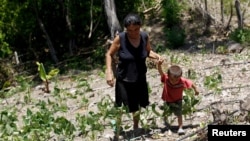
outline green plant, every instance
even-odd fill
[[[165,31],[166,36],[169,46],[175,49],[176,48],[180,47],[180,46],[184,45],[186,36],[185,32],[186,31],[179,27],[170,27],[172,28],[167,28]]]
[[[149,95],[152,91],[152,89],[149,83],[147,81],[148,91]]]
[[[167,48],[163,45],[161,45],[157,44],[155,48],[155,51],[158,52],[162,52],[166,50]]]
[[[195,105],[196,105],[200,102],[200,98],[194,95],[194,93],[192,89],[185,89],[185,95],[183,95],[183,101],[182,108],[183,106],[182,111],[182,112],[184,116],[189,115],[190,115],[196,110]]]
[[[30,89],[29,87],[28,91],[27,91],[25,96],[24,97],[24,102],[27,104],[31,102],[31,94]]]
[[[76,129],[74,125],[75,124],[73,124],[68,120],[64,117],[59,117],[55,119],[53,126],[54,132],[59,135],[63,135],[68,138],[72,139],[73,137],[73,133]]]
[[[174,121],[173,120],[169,120],[169,117],[172,115],[173,111],[171,110],[170,109],[168,105],[166,104],[164,104],[161,108],[163,111],[162,116],[165,123],[170,124]]]
[[[99,131],[97,132],[102,132],[104,129],[104,127],[100,121],[101,119],[101,115],[99,113],[95,113],[92,111],[91,111],[86,114],[87,115],[82,115],[82,116],[78,114],[76,120],[78,124],[80,130],[82,134],[86,137],[88,135],[90,135],[92,140],[95,140],[97,135],[96,132]]]
[[[188,69],[187,74],[187,78],[192,79],[196,79],[197,78],[197,74],[194,69]]]
[[[161,2],[163,9],[163,13],[162,11],[163,16],[165,19],[166,26],[167,28],[175,26],[179,24],[180,22],[180,17],[181,7],[180,3],[176,0],[162,0]]]
[[[9,45],[5,40],[6,36],[2,31],[0,34],[0,58],[5,58],[12,54],[12,50],[10,49]]]
[[[172,54],[170,57],[170,63],[173,64],[177,64],[181,62],[180,58],[179,57],[179,56]]]
[[[48,93],[50,92],[49,87],[49,82],[48,80],[55,76],[59,73],[59,69],[53,69],[47,74],[45,69],[43,65],[43,63],[36,62],[36,63],[38,66],[38,71],[39,75],[43,82],[44,80],[45,84],[45,92]]]
[[[223,54],[228,53],[227,47],[225,46],[219,46],[216,48],[216,52],[220,54]]]
[[[118,136],[119,136],[121,132],[122,128],[123,130],[122,123],[122,115],[127,112],[124,111],[126,111],[125,107],[114,107],[113,104],[114,102],[112,101],[110,96],[104,100],[104,97],[100,103],[98,103],[98,107],[102,114],[104,118],[102,119],[106,120],[107,118],[111,121],[109,122],[111,127],[114,131],[117,137]],[[128,129],[129,127],[127,124],[124,128],[124,129]]]
[[[182,8],[181,3],[177,0],[162,0],[161,3],[163,8],[163,12],[162,13],[165,20],[165,32],[168,43],[169,46],[173,48],[177,48],[181,46],[185,43],[185,37],[186,39],[185,31],[181,26],[181,20],[180,15]]]
[[[156,126],[156,118],[155,119],[154,114],[158,115],[157,117],[160,116],[160,113],[155,110],[156,106],[157,105],[153,104],[151,105],[146,108],[144,109],[146,110],[140,110],[140,122],[142,126],[143,130],[144,128],[146,132],[147,131],[151,128],[155,128]],[[151,119],[153,120],[148,120]]]
[[[53,129],[54,120],[53,113],[46,108],[46,103],[42,101],[41,101],[38,106],[40,106],[40,107],[39,111],[33,113],[31,109],[27,109],[26,116],[23,116],[24,125],[22,128],[22,134],[26,140],[47,140],[50,138],[50,134],[49,134]]]
[[[83,87],[87,88],[86,89],[86,91],[92,91],[92,90],[89,83],[87,79],[83,78],[79,78],[77,81],[79,82],[77,86],[78,88]]]
[[[11,111],[6,110],[2,111],[1,110],[0,117],[0,137],[1,139],[5,139],[5,138],[14,134],[16,133],[14,132],[18,133],[18,131],[16,123],[18,120],[17,121],[17,116],[15,111]]]
[[[91,58],[92,60],[93,58],[92,62],[96,62],[92,64],[98,65],[96,64],[103,64],[104,63],[103,58],[105,58],[105,53],[106,51],[104,47],[97,47],[94,52],[94,53]]]
[[[250,29],[246,29],[248,28],[244,29],[236,29],[229,35],[230,39],[231,39],[239,43],[244,43],[242,44],[246,43],[249,43],[250,41]]]
[[[209,90],[213,90],[217,93],[220,93],[221,91],[221,89],[219,85],[220,84],[222,83],[222,75],[220,73],[216,72],[214,72],[214,73],[208,76],[205,76],[204,84],[206,88],[207,87]]]

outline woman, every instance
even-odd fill
[[[147,82],[146,77],[147,68],[146,65],[146,58],[149,57],[155,59],[161,60],[160,55],[152,51],[149,39],[148,40],[148,35],[140,30],[142,23],[141,19],[138,14],[130,13],[125,17],[124,21],[124,25],[126,29],[125,31],[118,34],[113,41],[113,42],[106,54],[106,78],[107,84],[113,87],[114,85],[114,78],[112,74],[116,74],[115,93],[115,102],[116,106],[122,106],[122,104],[128,108],[128,112],[133,114],[133,128],[137,130],[140,117],[140,107],[145,107],[149,105],[149,99]],[[118,62],[117,66],[116,73],[112,72],[112,57],[116,52],[118,56]]]

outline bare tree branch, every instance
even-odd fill
[[[90,31],[88,37],[89,38],[91,38],[92,34],[93,22],[93,15],[92,11],[93,7],[93,0],[91,0],[90,14],[90,19],[91,17],[90,22],[91,20],[90,25]]]
[[[243,19],[240,6],[240,1],[239,0],[235,0],[235,5],[236,11],[238,22],[238,28],[241,29],[243,28]]]
[[[233,4],[231,2],[230,7],[230,12],[231,10],[230,15],[230,17],[227,25],[225,29],[228,30],[229,30],[231,21],[232,20],[233,12]]]

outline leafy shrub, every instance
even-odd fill
[[[185,91],[185,95],[183,95],[183,102],[182,109],[183,107],[182,111],[184,116],[189,115],[190,115],[196,110],[195,106],[201,101],[200,97],[195,96],[193,90],[191,89],[186,89]]]
[[[163,10],[163,14],[162,12],[164,19],[165,17],[165,22],[167,27],[171,27],[179,24],[180,22],[180,17],[181,7],[178,1],[176,0],[164,0],[160,3],[162,3]]]
[[[235,30],[231,33],[229,37],[231,37],[229,38],[239,43],[249,43],[250,41],[250,29],[237,29]]]
[[[165,33],[166,33],[167,40],[170,47],[177,48],[183,45],[185,42],[186,35],[184,30],[182,28],[174,27],[172,28],[168,28]]]

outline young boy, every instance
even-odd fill
[[[173,65],[168,69],[167,74],[162,71],[162,67],[161,66],[163,62],[164,61],[158,61],[158,70],[161,77],[161,82],[163,83],[163,87],[162,98],[164,101],[169,107],[172,112],[177,116],[178,120],[178,127],[179,125],[178,134],[180,135],[185,133],[182,127],[183,126],[182,113],[182,104],[183,90],[193,88],[194,92],[195,90],[195,95],[197,95],[200,93],[199,92],[196,87],[191,80],[187,79],[182,77],[182,69],[177,65]]]

